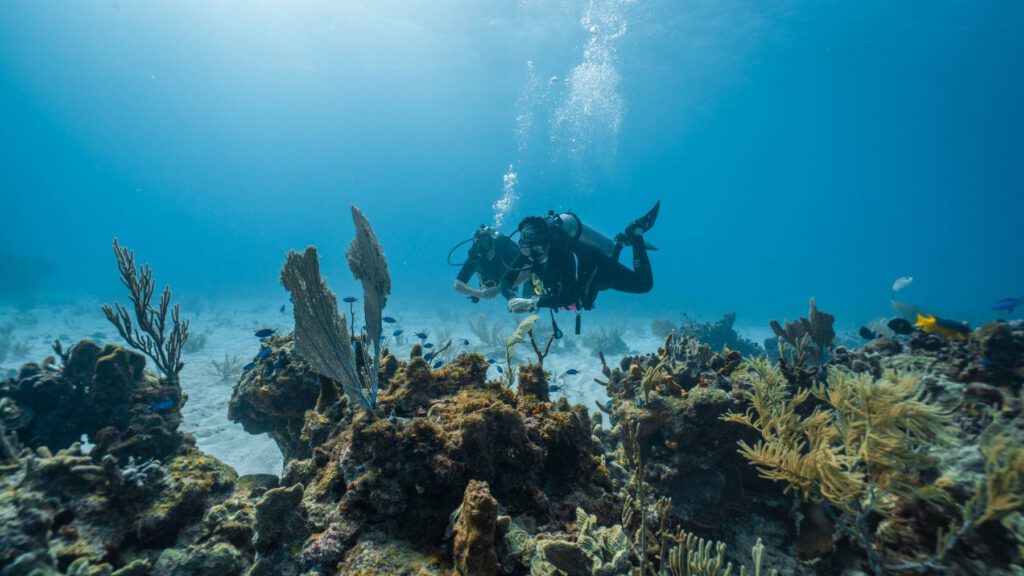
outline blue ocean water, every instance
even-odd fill
[[[837,2],[640,0],[284,2],[50,2],[11,0],[0,3],[0,255],[6,295],[41,270],[34,300],[124,299],[109,243],[115,235],[179,293],[225,298],[249,294],[286,300],[277,276],[287,250],[317,244],[328,279],[340,294],[355,290],[343,256],[353,230],[347,207],[355,203],[370,217],[391,262],[395,304],[420,308],[474,306],[450,289],[455,271],[444,262],[448,250],[484,222],[511,231],[523,216],[567,209],[610,236],[661,199],[662,213],[650,236],[656,287],[647,295],[602,294],[592,315],[629,321],[633,316],[708,317],[735,310],[744,325],[805,313],[810,295],[848,328],[889,313],[892,281],[908,274],[916,280],[899,295],[940,315],[979,323],[1006,315],[989,309],[997,299],[1024,295],[1024,163],[1021,158],[1024,111],[1024,5],[1020,2]]]

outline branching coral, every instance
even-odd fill
[[[107,318],[130,345],[150,357],[169,381],[177,383],[179,371],[185,366],[180,360],[183,347],[189,339],[189,320],[181,321],[179,304],[170,309],[171,288],[165,285],[158,307],[154,308],[150,303],[155,290],[151,267],[145,264],[137,271],[135,265],[133,251],[120,247],[116,237],[113,243],[122,282],[128,289],[134,309],[134,314],[138,327],[133,326],[132,317],[127,308],[116,302],[113,307],[103,304],[102,309]],[[167,325],[167,312],[171,311],[171,327]]]
[[[939,561],[945,560],[966,533],[985,522],[992,520],[1000,520],[1021,509],[1024,504],[1024,451],[1018,431],[996,417],[979,438],[979,446],[985,461],[985,476],[977,481],[974,494],[961,509],[961,518],[952,522],[946,529],[940,531],[937,539],[936,556]]]
[[[702,539],[681,529],[672,538],[676,544],[669,552],[668,561],[663,569],[663,573],[672,576],[730,576],[732,572],[732,564],[725,561],[725,543]],[[762,576],[763,555],[765,547],[759,537],[751,552],[753,561],[753,576]],[[739,575],[744,576],[748,573],[745,566],[741,565]],[[774,576],[779,573],[773,569],[766,572],[770,576]]]
[[[206,374],[216,378],[218,383],[228,382],[240,374],[242,370],[243,364],[237,355],[229,355],[225,352],[223,361],[211,360]]]
[[[467,322],[469,328],[484,346],[491,348],[501,348],[503,345],[503,340],[501,336],[501,325],[497,322],[492,325],[488,324],[487,318],[484,314],[480,314],[476,320],[471,320]]]
[[[868,375],[850,375],[837,370],[832,373],[827,384],[793,394],[781,372],[763,359],[751,361],[751,388],[745,395],[752,405],[745,414],[730,412],[722,419],[743,424],[759,432],[762,438],[753,446],[740,441],[740,452],[768,479],[785,482],[788,490],[798,490],[804,497],[826,501],[839,528],[865,548],[871,570],[877,573],[900,566],[932,566],[931,559],[910,564],[886,563],[875,550],[868,520],[872,514],[891,515],[900,500],[912,497],[924,484],[920,475],[936,463],[928,449],[949,443],[948,418],[939,408],[920,400],[920,374],[886,372],[882,379],[875,381]],[[800,408],[812,395],[823,403],[809,412]]]

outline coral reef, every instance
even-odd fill
[[[230,536],[239,529],[229,529],[227,515],[219,522],[210,513],[229,504],[238,478],[231,469],[199,451],[176,429],[180,421],[180,391],[177,384],[144,372],[144,357],[113,344],[101,348],[86,340],[72,347],[64,371],[55,370],[51,361],[26,365],[14,379],[4,381],[0,392],[3,409],[0,491],[0,574],[106,574],[131,575],[242,574],[251,561],[246,537]],[[177,393],[176,405],[153,411],[151,400],[164,398]],[[87,453],[76,440],[84,434],[95,444]]]
[[[470,511],[484,506],[481,486],[485,483],[497,511],[526,519],[531,526],[570,522],[576,505],[585,505],[610,519],[618,514],[609,476],[600,464],[599,447],[593,439],[591,421],[583,407],[571,408],[566,402],[551,403],[533,394],[518,395],[500,383],[486,381],[487,363],[478,355],[462,355],[435,371],[418,355],[406,362],[389,355],[382,360],[381,382],[386,384],[379,397],[378,411],[391,415],[385,418],[356,410],[343,396],[330,406],[317,408],[317,397],[305,394],[305,422],[300,433],[303,449],[288,448],[284,483],[306,486],[303,500],[312,537],[302,552],[306,562],[320,566],[353,553],[364,539],[383,533],[427,549],[442,546],[450,515],[464,499],[472,500]],[[300,388],[267,375],[260,386],[272,388],[271,397],[302,393]],[[479,546],[479,534],[470,539],[466,532],[476,516],[466,515],[456,531],[458,546]],[[546,393],[546,377],[537,364],[519,375],[538,379]],[[269,417],[263,421],[289,428],[278,435],[292,436],[294,427],[287,418]],[[235,402],[263,406],[243,399],[248,393],[263,393],[239,384]],[[265,404],[269,407],[289,403],[285,400]],[[277,374],[294,374],[294,366]]]
[[[274,439],[286,460],[294,458],[309,458],[312,450],[308,441],[303,439],[303,431],[307,410],[315,406],[320,395],[321,377],[294,354],[294,336],[272,336],[264,340],[263,346],[271,351],[265,357],[256,361],[253,368],[244,372],[234,388],[228,406],[228,419],[239,423],[251,434],[267,433]]]
[[[712,350],[721,351],[727,348],[738,351],[745,356],[756,356],[764,353],[763,349],[756,343],[740,336],[733,327],[736,317],[736,313],[727,313],[719,320],[713,323],[705,322],[700,322],[684,314],[681,324],[677,326],[670,321],[661,319],[652,320],[651,327],[652,333],[656,336],[663,338],[674,332],[692,337],[709,346]]]
[[[63,368],[58,367],[51,357],[41,364],[25,364],[15,378],[0,382],[0,415],[7,429],[16,433],[21,443],[32,448],[69,446],[84,434],[97,446],[94,450],[98,455],[114,454],[122,464],[130,456],[143,459],[162,458],[175,452],[186,438],[177,430],[181,422],[181,407],[185,399],[178,384],[166,379],[158,379],[144,372],[145,359],[141,354],[110,344],[102,348],[87,340],[75,345],[69,352]]]
[[[606,402],[594,413],[551,396],[552,375],[544,368],[556,340],[530,316],[502,344],[506,369],[493,381],[483,355],[462,352],[445,337],[431,353],[418,344],[400,358],[381,343],[378,320],[391,288],[382,251],[363,215],[353,210],[358,235],[348,254],[353,273],[364,282],[365,331],[354,335],[321,277],[315,250],[290,255],[282,275],[296,302],[296,333],[266,336],[257,359],[240,374],[229,403],[229,416],[250,432],[273,437],[285,459],[281,475],[242,476],[196,448],[192,437],[179,431],[184,394],[162,358],[155,366],[165,377],[146,372],[146,355],[117,346],[82,341],[67,349],[56,341],[52,358],[22,366],[16,376],[0,381],[0,574],[151,576],[327,576],[338,574],[661,576],[751,574],[954,574],[1007,576],[1024,571],[1024,324],[995,322],[981,327],[963,341],[917,332],[904,339],[879,337],[858,348],[835,345],[832,317],[816,308],[796,322],[772,325],[782,346],[777,360],[753,359],[716,338],[735,339],[731,317],[684,332],[672,329],[655,352],[625,355],[611,367],[599,349]],[[226,355],[220,374],[229,376],[237,362]],[[528,341],[534,357],[515,358]]]

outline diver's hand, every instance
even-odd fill
[[[508,311],[515,313],[528,312],[536,310],[538,300],[535,296],[534,298],[513,298],[508,301]]]
[[[482,298],[492,298],[499,293],[501,289],[499,285],[494,285],[492,286],[486,287],[478,291],[478,296]]]

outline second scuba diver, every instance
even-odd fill
[[[496,296],[499,292],[510,299],[514,294],[514,284],[509,286],[506,291],[501,284],[502,277],[519,254],[519,249],[510,238],[487,226],[481,226],[474,234],[467,259],[462,265],[454,285],[456,291],[467,296],[475,302]],[[474,288],[468,284],[474,275],[478,275],[480,288]]]
[[[533,274],[534,295],[529,298],[510,298],[508,305],[509,311],[518,313],[533,311],[540,307],[591,310],[599,292],[608,289],[631,293],[646,293],[653,287],[653,277],[647,251],[654,248],[646,243],[643,236],[655,223],[660,206],[659,201],[647,214],[631,223],[613,241],[580,221],[573,213],[556,214],[552,212],[546,217],[527,217],[519,225],[519,255],[502,278],[501,291],[508,295],[524,270]],[[632,247],[633,267],[628,269],[617,260],[621,251],[626,244]]]

